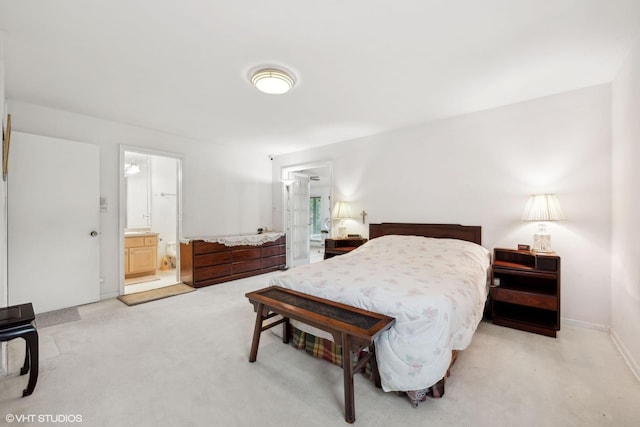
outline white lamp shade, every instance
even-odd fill
[[[525,207],[522,218],[523,221],[559,221],[566,220],[565,215],[556,196],[552,194],[540,194],[530,196]]]
[[[340,202],[337,202],[334,209],[333,216],[335,218],[343,219],[347,218],[351,218],[350,206],[349,206],[348,202],[342,201],[338,201]]]

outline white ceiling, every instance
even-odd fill
[[[640,0],[329,0],[317,1],[285,0],[0,0],[0,27],[3,31],[6,97],[157,130],[209,142],[240,146],[274,155],[363,136],[611,81],[640,33]],[[253,88],[248,81],[249,71],[263,64],[281,65],[295,72],[298,85],[286,95],[264,95]]]

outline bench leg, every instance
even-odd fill
[[[261,332],[262,332],[262,324],[263,318],[262,314],[263,310],[263,304],[259,302],[256,311],[256,318],[253,337],[249,360],[252,363],[256,361]]]
[[[20,376],[24,375],[29,372],[30,368],[30,347],[28,342],[27,341],[26,337],[23,337],[25,341],[25,356],[23,366],[20,371]]]
[[[381,386],[381,382],[380,375],[377,363],[377,360],[375,352],[375,345],[373,344],[369,347],[369,351],[371,354],[371,358],[370,360],[372,373],[372,377],[374,384],[377,388],[382,388]]]
[[[26,351],[29,357],[29,361],[25,361],[25,366],[22,368],[21,373],[29,363],[30,365],[29,371],[30,373],[27,387],[23,392],[23,397],[31,395],[35,388],[37,382],[39,367],[39,347],[37,330],[34,328],[26,333],[24,337],[27,347]]]
[[[353,423],[355,420],[354,387],[353,382],[353,369],[351,348],[350,344],[349,335],[343,332],[342,337],[343,368],[344,382],[345,415],[345,420],[349,423]]]
[[[284,318],[283,327],[283,343],[288,344],[290,339],[289,340],[290,328],[290,322],[289,318]]]

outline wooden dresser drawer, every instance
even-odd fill
[[[250,249],[232,250],[231,255],[232,253],[232,258],[233,262],[238,262],[247,260],[258,259],[261,257],[261,247],[255,247]]]
[[[203,267],[212,266],[229,263],[231,262],[231,252],[220,252],[216,253],[212,253],[194,256],[194,265],[196,268]]]
[[[223,244],[208,242],[201,241],[192,242],[194,246],[193,250],[195,255],[209,253],[229,251],[231,249]]]
[[[195,269],[193,274],[195,282],[204,281],[210,279],[226,276],[232,274],[231,264],[224,264],[220,265]]]
[[[278,266],[284,266],[286,263],[286,256],[284,255],[277,255],[279,256],[275,256],[264,258],[262,260],[262,268],[266,268]]]
[[[237,274],[255,270],[258,270],[262,268],[262,263],[261,259],[257,258],[252,260],[240,262],[234,262],[232,265],[232,273]]]
[[[267,246],[262,248],[262,257],[269,257],[277,255],[280,255],[285,253],[285,246],[277,245],[273,245],[271,246]]]

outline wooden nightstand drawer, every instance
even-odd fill
[[[532,307],[550,310],[557,310],[558,306],[557,296],[553,295],[547,295],[518,291],[510,289],[492,288],[491,291],[492,298],[496,301],[500,301],[515,304]]]

